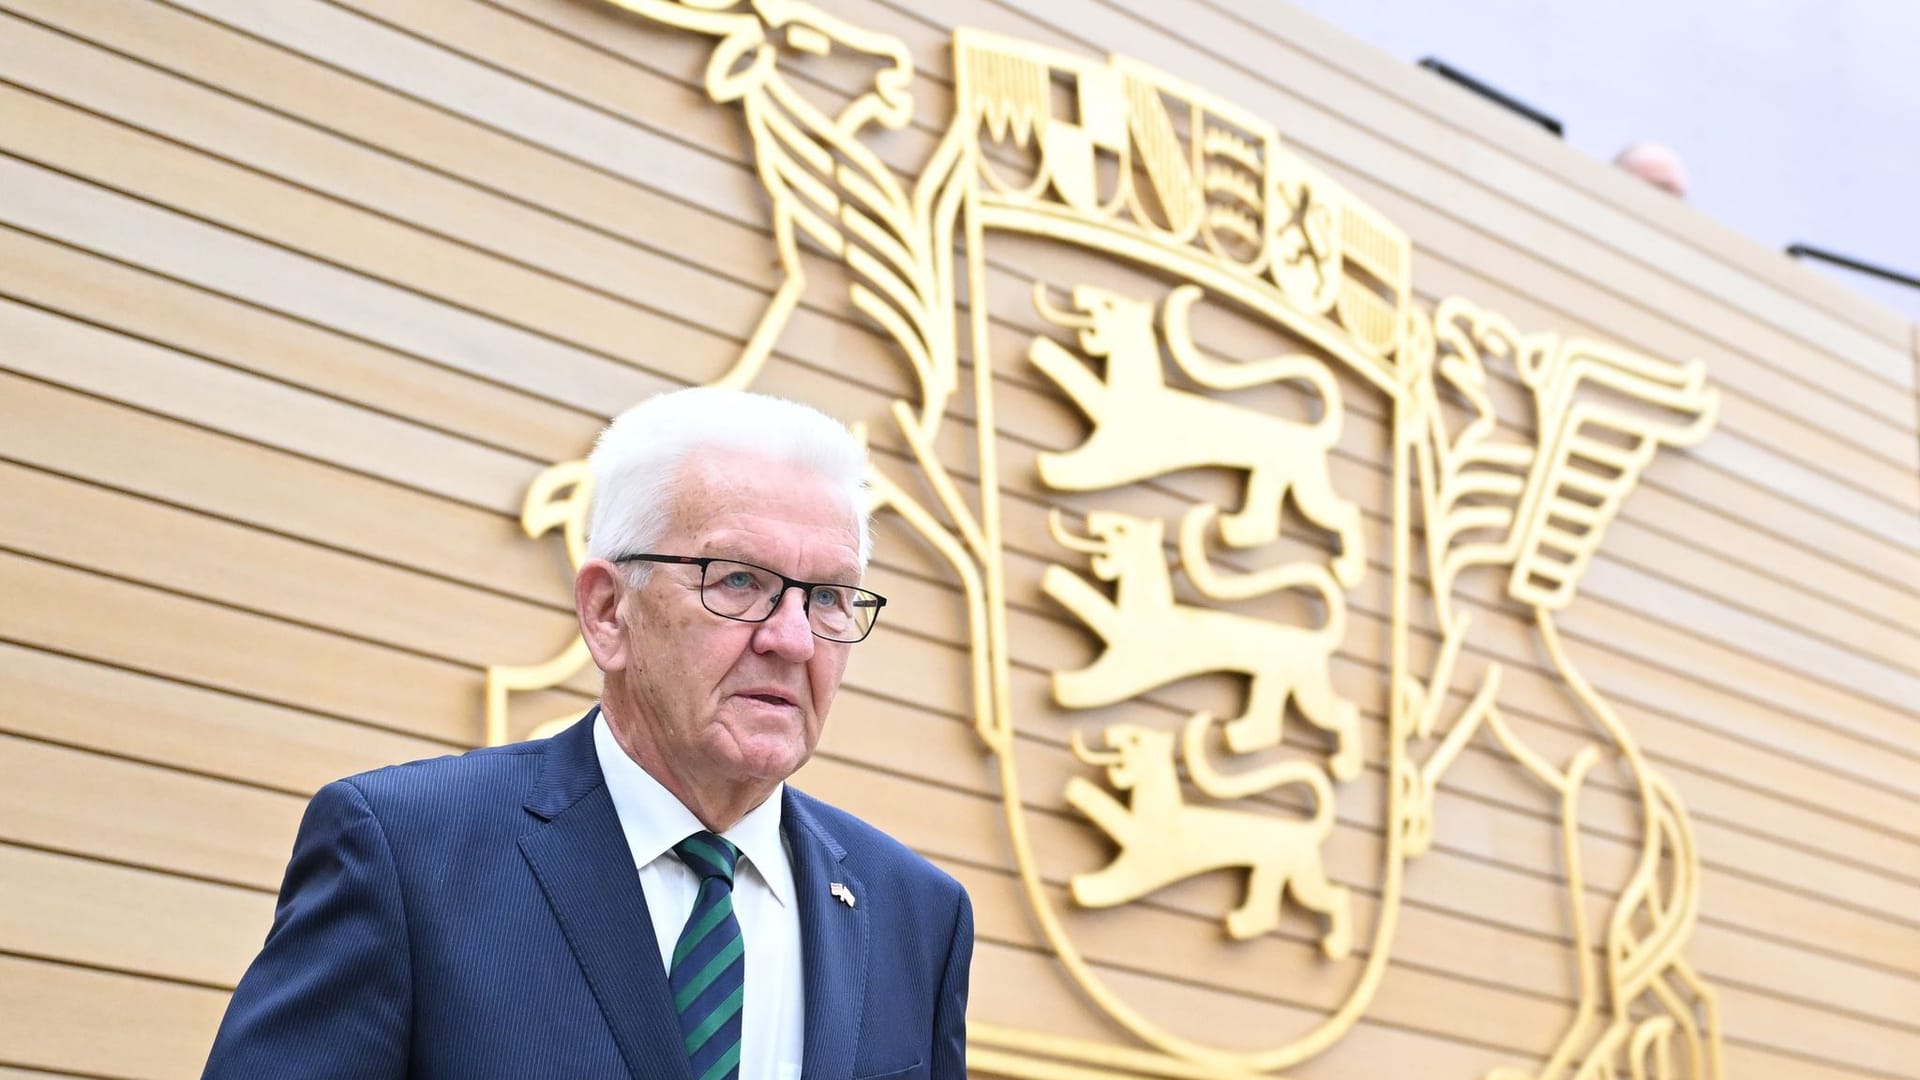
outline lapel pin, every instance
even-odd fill
[[[831,882],[829,888],[830,894],[840,900],[851,908],[855,906],[856,900],[852,891],[845,885],[839,882]]]

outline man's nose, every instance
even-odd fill
[[[781,595],[772,614],[761,624],[754,638],[756,648],[763,652],[771,652],[794,661],[804,661],[810,658],[816,644],[806,608],[804,591],[798,586],[789,586]]]

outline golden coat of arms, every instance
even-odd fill
[[[1517,326],[1463,298],[1418,305],[1405,233],[1286,147],[1270,123],[1124,56],[1099,60],[969,29],[953,34],[953,109],[944,137],[912,179],[880,160],[868,140],[911,118],[916,74],[904,44],[794,0],[612,0],[640,17],[708,40],[707,94],[742,117],[767,198],[782,281],[724,384],[752,385],[803,294],[807,261],[823,254],[845,268],[851,305],[892,339],[912,387],[883,417],[918,468],[874,471],[872,495],[936,550],[965,595],[976,733],[995,761],[1009,838],[1032,915],[1061,972],[1127,1038],[1104,1042],[975,1022],[970,1059],[980,1072],[1021,1076],[1277,1076],[1335,1046],[1367,1012],[1389,971],[1397,919],[1435,835],[1441,779],[1477,737],[1537,789],[1558,824],[1577,1007],[1543,1060],[1494,1069],[1499,1080],[1720,1077],[1715,999],[1681,954],[1698,909],[1698,856],[1681,801],[1641,755],[1630,730],[1573,665],[1556,627],[1610,521],[1659,448],[1697,443],[1714,425],[1719,402],[1701,367]],[[1086,958],[1079,942],[1104,911],[1223,870],[1237,882],[1216,931],[1241,946],[1283,939],[1328,1005],[1228,1045],[1183,1031]],[[1477,641],[1495,618],[1524,625],[1577,715],[1578,738],[1539,746],[1502,711],[1502,663]],[[1637,806],[1638,854],[1629,875],[1598,890],[1584,875],[1582,794],[1605,771]],[[1016,604],[1084,628],[1090,658],[1050,672],[1050,710],[1015,706]],[[577,563],[588,492],[581,462],[565,462],[534,482],[523,519],[530,535],[560,528]],[[1069,437],[1011,458],[996,421],[1004,374],[1052,401]],[[586,665],[579,643],[542,665],[488,670],[489,739],[503,741],[508,693],[555,685]],[[1035,806],[1066,814],[1102,840],[1100,862],[1059,866],[1034,831]],[[789,67],[836,56],[864,65],[864,90],[826,105]],[[1007,499],[1044,498],[1046,565],[1009,555]],[[969,445],[966,480],[949,471],[954,445]],[[1378,616],[1349,613],[1360,596]]]

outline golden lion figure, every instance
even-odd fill
[[[1293,582],[1315,586],[1330,615],[1320,628],[1308,629],[1220,609],[1182,603],[1174,596],[1160,522],[1109,511],[1095,511],[1086,517],[1090,537],[1076,537],[1065,530],[1056,511],[1048,524],[1059,544],[1090,555],[1094,577],[1116,583],[1112,599],[1063,566],[1051,565],[1043,572],[1042,591],[1068,609],[1107,644],[1101,655],[1087,667],[1053,675],[1054,699],[1065,708],[1089,708],[1117,703],[1178,680],[1210,672],[1242,673],[1251,679],[1245,711],[1226,726],[1228,744],[1236,753],[1278,745],[1289,699],[1315,725],[1334,734],[1338,743],[1329,765],[1334,776],[1345,781],[1358,774],[1363,756],[1356,705],[1339,695],[1330,682],[1329,659],[1345,630],[1344,595],[1320,566],[1290,567]],[[1213,583],[1202,568],[1200,581]]]
[[[1279,539],[1282,505],[1289,494],[1307,519],[1338,534],[1342,550],[1333,565],[1336,578],[1347,587],[1358,584],[1366,566],[1360,508],[1334,491],[1327,468],[1328,451],[1339,438],[1343,406],[1338,386],[1322,362],[1304,356],[1284,356],[1246,364],[1228,364],[1202,357],[1187,331],[1188,310],[1202,294],[1196,285],[1176,288],[1165,301],[1162,319],[1171,356],[1191,378],[1212,389],[1239,389],[1280,381],[1303,381],[1318,395],[1323,414],[1316,423],[1300,423],[1167,385],[1152,305],[1084,284],[1072,288],[1073,312],[1057,310],[1047,301],[1044,286],[1035,286],[1034,305],[1051,324],[1077,330],[1080,349],[1088,356],[1105,360],[1104,378],[1049,338],[1037,337],[1029,349],[1030,362],[1061,387],[1094,424],[1083,444],[1065,453],[1041,453],[1037,463],[1042,480],[1053,489],[1075,491],[1108,489],[1186,469],[1229,468],[1247,472],[1243,506],[1220,522],[1221,536],[1234,548],[1255,548]]]
[[[1333,823],[1332,787],[1317,767],[1302,761],[1279,761],[1258,772],[1227,778],[1212,770],[1203,745],[1212,718],[1201,712],[1188,720],[1184,742],[1187,765],[1201,788],[1223,799],[1289,785],[1303,785],[1314,796],[1314,817],[1303,822],[1257,811],[1187,804],[1175,766],[1173,734],[1126,723],[1106,729],[1107,751],[1092,750],[1074,732],[1073,753],[1085,763],[1105,768],[1112,788],[1129,794],[1125,804],[1084,777],[1073,777],[1065,791],[1066,800],[1108,834],[1121,849],[1110,864],[1100,871],[1076,875],[1070,882],[1074,901],[1086,907],[1105,907],[1129,902],[1164,886],[1207,871],[1244,866],[1249,872],[1243,903],[1224,918],[1227,931],[1238,940],[1268,933],[1278,926],[1283,893],[1328,921],[1320,946],[1329,959],[1345,959],[1352,947],[1348,890],[1328,881],[1320,849]]]

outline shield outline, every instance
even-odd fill
[[[1065,932],[1046,892],[1027,831],[1011,741],[1013,730],[1003,542],[998,520],[1000,490],[987,303],[969,302],[968,330],[979,438],[982,532],[992,558],[985,560],[984,610],[973,622],[985,630],[986,680],[976,679],[976,729],[997,760],[1008,833],[1029,908],[1050,947],[1073,981],[1102,1011],[1154,1051],[985,1024],[970,1024],[969,1044],[980,1065],[1012,1074],[1057,1075],[1063,1061],[1154,1076],[1266,1076],[1316,1056],[1342,1038],[1370,1005],[1390,955],[1408,857],[1401,822],[1406,798],[1397,780],[1407,767],[1401,694],[1388,693],[1385,854],[1379,911],[1362,975],[1339,1008],[1288,1044],[1253,1053],[1208,1047],[1166,1030],[1110,990]],[[1046,188],[1043,174],[1021,190],[968,183],[960,207],[969,298],[986,296],[984,256],[987,234],[998,231],[1055,240],[1206,289],[1310,343],[1324,356],[1340,361],[1384,395],[1392,412],[1390,687],[1400,687],[1407,672],[1407,604],[1412,547],[1406,410],[1415,404],[1394,365],[1358,346],[1352,332],[1287,300],[1275,286],[1227,266],[1227,259],[1124,221],[1034,198]],[[956,110],[949,136],[964,134],[974,157],[986,119],[966,87],[968,49],[1016,52],[1066,70],[1102,69],[1135,75],[1232,120],[1246,131],[1271,131],[1271,126],[1197,88],[1188,87],[1155,69],[1120,56],[1097,60],[979,31],[961,30],[955,33]]]
[[[1028,904],[1056,956],[1082,990],[1116,1021],[1162,1054],[1114,1053],[1122,1048],[992,1028],[976,1031],[969,1040],[987,1046],[1064,1056],[1090,1064],[1123,1066],[1165,1076],[1269,1074],[1320,1054],[1345,1034],[1369,1005],[1385,968],[1398,913],[1406,856],[1401,831],[1394,826],[1404,812],[1399,784],[1386,783],[1386,854],[1380,909],[1362,977],[1341,1007],[1304,1036],[1282,1047],[1252,1055],[1209,1048],[1166,1031],[1107,988],[1067,935],[1044,892],[1040,869],[1027,836],[1011,742],[1014,724],[1010,699],[1010,642],[1007,631],[1005,578],[999,562],[1005,551],[997,526],[984,529],[996,559],[987,568],[985,584],[992,701],[976,701],[978,730],[997,760],[1007,827]],[[1392,493],[1392,594],[1390,686],[1400,686],[1406,674],[1406,617],[1411,543],[1408,456],[1398,435],[1405,400],[1397,381],[1369,379],[1391,404],[1396,432],[1389,477]],[[1025,208],[985,205],[967,216],[970,275],[988,231],[999,230],[1068,239],[1078,246],[1122,257],[1144,237],[1122,226],[1071,220]],[[1232,299],[1298,333],[1307,318],[1294,311],[1279,313],[1270,298],[1256,297],[1251,289],[1230,287],[1226,274],[1194,265],[1183,278]],[[1400,695],[1388,693],[1387,777],[1399,776],[1406,763]],[[998,432],[986,419],[993,414],[991,378],[977,380],[975,405],[983,444]],[[991,518],[1000,495],[999,471],[983,461],[981,471],[983,517]],[[1355,358],[1379,368],[1378,361],[1349,346],[1331,355],[1362,371]],[[1157,252],[1169,269],[1175,260],[1198,263],[1191,252],[1164,247]],[[984,304],[973,334],[975,351],[984,349]],[[992,369],[983,352],[973,351],[977,370]],[[1191,1072],[1192,1063],[1204,1063],[1205,1073]],[[1324,322],[1317,330],[1340,332]],[[983,280],[971,295],[983,295]]]

